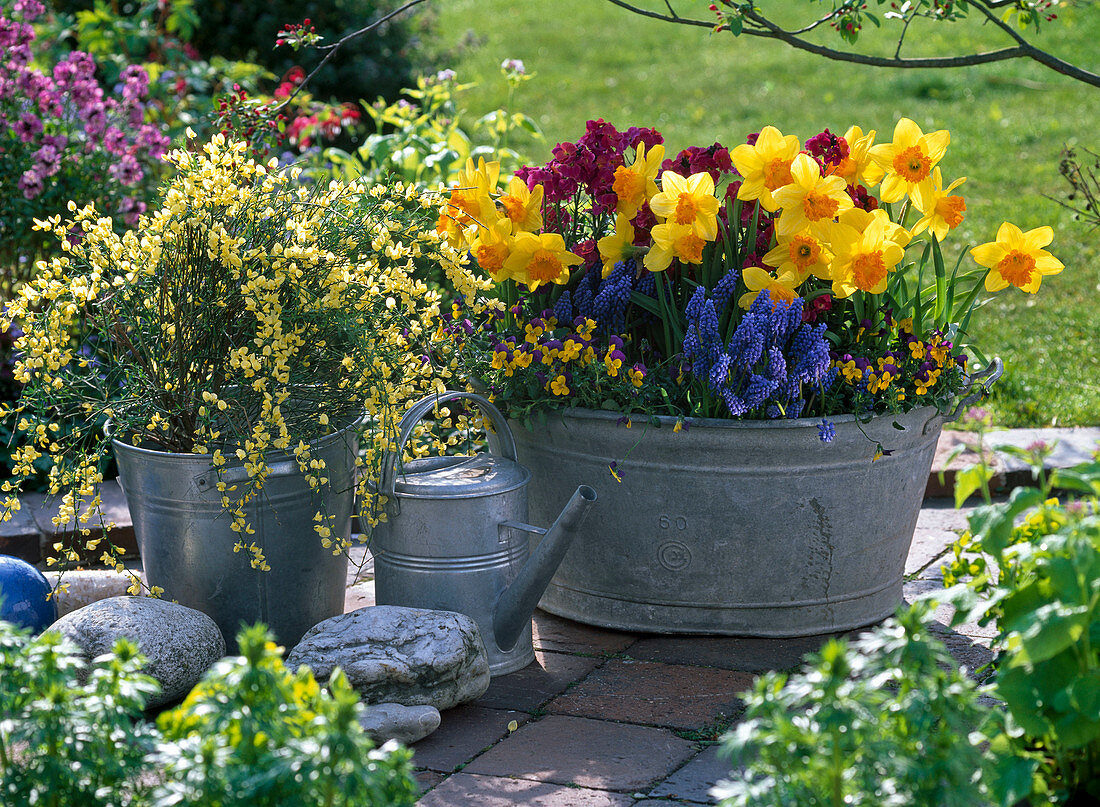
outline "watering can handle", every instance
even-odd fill
[[[416,402],[405,414],[400,422],[397,444],[393,451],[386,452],[383,461],[380,487],[382,494],[392,499],[395,491],[396,477],[394,465],[416,426],[424,416],[438,405],[452,400],[465,399],[470,400],[488,416],[496,432],[488,431],[489,446],[490,452],[513,461],[517,461],[517,454],[515,440],[504,416],[487,398],[475,393],[456,391],[449,391],[442,394],[431,394]]]
[[[967,408],[989,394],[991,386],[1002,376],[1004,369],[1003,361],[998,357],[994,357],[986,368],[969,376],[966,386],[962,392],[963,396],[951,414],[946,417],[944,422],[956,421]],[[980,382],[978,391],[973,391],[976,382]]]

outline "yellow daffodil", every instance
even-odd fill
[[[849,147],[849,155],[833,171],[834,175],[841,176],[850,185],[862,184],[869,188],[880,181],[884,173],[871,157],[870,150],[874,142],[876,131],[871,129],[866,135],[859,126],[851,126],[843,136]]]
[[[492,277],[495,282],[500,282],[509,276],[504,267],[505,262],[511,253],[513,241],[511,221],[506,217],[501,217],[489,227],[478,227],[477,236],[471,246],[471,250],[480,268]]]
[[[794,274],[800,283],[806,280],[811,274],[824,279],[830,278],[828,272],[832,254],[823,243],[808,230],[789,236],[779,236],[775,247],[763,256],[762,261],[775,269],[778,275]]]
[[[504,269],[516,280],[525,284],[532,290],[545,283],[565,284],[569,278],[569,267],[581,264],[582,258],[566,250],[564,239],[561,235],[554,233],[545,233],[537,235],[526,232],[519,232],[514,238],[511,253],[504,262]]]
[[[459,172],[456,184],[451,188],[448,202],[443,206],[435,229],[451,246],[458,247],[466,244],[465,230],[478,222],[487,222],[495,220],[496,209],[490,194],[496,191],[500,166],[498,161],[487,163],[480,157],[476,168],[472,159],[468,159],[464,170]]]
[[[652,227],[651,234],[653,244],[644,260],[644,267],[651,272],[665,271],[675,257],[685,263],[702,264],[702,252],[706,242],[696,231],[692,225],[668,222]]]
[[[513,234],[520,231],[534,232],[542,228],[543,220],[541,209],[544,193],[543,185],[538,184],[530,191],[522,179],[514,176],[509,180],[505,193],[500,197],[499,202],[505,216],[511,222]]]
[[[745,309],[750,308],[761,291],[768,290],[773,307],[780,301],[791,302],[797,297],[796,289],[801,284],[794,272],[785,272],[776,277],[759,267],[755,266],[748,266],[743,270],[742,279],[748,291],[739,298],[738,304]]]
[[[854,207],[841,213],[838,220],[841,225],[846,225],[860,232],[864,231],[872,221],[877,220],[883,227],[885,238],[903,248],[907,246],[912,238],[912,232],[891,220],[888,213],[882,209],[877,209],[869,211]]]
[[[817,230],[834,219],[842,212],[853,207],[853,203],[847,192],[845,179],[836,176],[822,177],[818,163],[810,155],[798,154],[791,165],[791,182],[775,190],[772,197],[782,210],[774,228],[778,236],[790,236],[809,228]]]
[[[978,264],[991,269],[985,280],[985,289],[991,293],[1013,285],[1029,293],[1035,293],[1039,288],[1042,276],[1056,274],[1064,270],[1064,265],[1044,248],[1054,240],[1052,227],[1044,226],[1025,232],[1012,223],[1004,222],[999,228],[996,241],[977,246],[969,252]]]
[[[717,214],[719,206],[712,177],[706,172],[700,172],[685,178],[672,171],[664,171],[661,176],[661,191],[650,198],[650,208],[655,215],[676,226],[692,226],[700,237],[707,241],[713,241],[717,235]]]
[[[902,118],[895,126],[892,142],[871,147],[870,153],[876,165],[886,173],[879,190],[881,201],[890,203],[898,201],[915,189],[917,185],[930,176],[933,169],[942,158],[951,139],[948,130],[939,130],[925,135],[916,123],[907,118]]]
[[[613,269],[615,264],[628,258],[634,253],[634,244],[635,232],[628,215],[620,213],[616,215],[615,230],[612,234],[599,239],[597,246],[603,262],[602,276],[606,278]]]
[[[736,198],[746,201],[758,199],[762,207],[769,212],[777,211],[779,204],[773,199],[773,191],[791,182],[791,165],[800,149],[799,139],[792,135],[784,136],[776,127],[766,126],[760,131],[755,145],[741,144],[731,152],[731,159],[734,166],[743,179]]]
[[[657,144],[647,153],[645,143],[638,143],[635,161],[631,166],[619,166],[614,173],[613,190],[616,194],[618,200],[616,212],[630,219],[637,215],[643,204],[658,192],[655,180],[665,153],[664,144]]]
[[[894,270],[903,257],[903,248],[887,236],[887,230],[883,217],[871,216],[864,229],[858,229],[842,219],[830,232],[830,246],[835,256],[830,268],[833,282],[833,295],[839,298],[846,298],[858,290],[877,294],[885,290],[889,272]]]
[[[950,192],[967,180],[963,177],[955,180],[945,190],[940,169],[937,165],[930,177],[917,185],[911,196],[914,205],[923,215],[913,226],[911,232],[915,235],[927,229],[931,230],[938,240],[942,241],[950,231],[959,225],[964,219],[963,213],[966,209],[965,201],[961,196],[951,195]]]

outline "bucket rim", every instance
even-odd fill
[[[104,433],[109,437],[112,447],[137,456],[164,458],[185,458],[189,460],[205,460],[213,462],[213,453],[183,453],[142,447],[114,436],[113,431],[113,422],[109,420],[104,426]],[[360,421],[357,420],[330,434],[317,439],[308,444],[310,451],[315,452],[323,450],[339,440],[344,440],[356,431]],[[268,465],[286,459],[294,458],[294,453],[281,449],[276,449],[265,454],[265,461]]]
[[[636,420],[638,425],[650,424],[656,421],[656,425],[673,427],[680,421],[691,427],[700,427],[739,430],[787,429],[792,430],[818,428],[824,420],[838,426],[857,423],[861,425],[885,418],[890,418],[916,421],[914,425],[926,429],[937,419],[947,421],[947,414],[934,406],[928,405],[915,408],[903,413],[872,413],[869,419],[861,420],[853,413],[831,416],[808,418],[786,418],[745,420],[720,418],[682,417],[667,415],[646,415],[642,413],[627,413],[578,407],[558,411],[547,416],[547,422],[557,418],[596,421],[618,421],[626,419]]]

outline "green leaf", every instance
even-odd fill
[[[1009,743],[1001,743],[1006,747],[1001,750],[994,750],[994,758],[993,774],[989,783],[997,804],[1010,805],[1020,803],[1032,794],[1034,777],[1039,767],[1039,760],[1032,757],[1024,757],[1014,753]],[[996,742],[990,745],[995,748]]]
[[[986,466],[980,464],[970,466],[956,473],[954,495],[956,508],[960,507],[971,495],[987,486],[992,476],[992,471]]]
[[[942,327],[944,319],[947,283],[946,270],[938,240],[933,233],[931,240],[931,244],[936,286],[936,294],[934,308],[934,321],[937,328]]]
[[[631,302],[651,313],[659,316],[661,312],[657,300],[642,294],[636,291],[632,291],[630,297]]]
[[[1084,612],[1067,612],[1055,602],[1036,612],[1035,617],[1037,621],[1021,638],[1021,646],[1013,661],[1026,664],[1032,664],[1048,660],[1076,644],[1084,633],[1088,615]]]

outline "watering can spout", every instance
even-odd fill
[[[513,648],[522,632],[529,624],[534,609],[577,534],[597,496],[590,486],[581,485],[577,489],[553,525],[547,530],[534,554],[529,558],[511,584],[501,593],[493,612],[493,631],[497,647],[506,652]],[[529,529],[524,525],[508,525]]]

